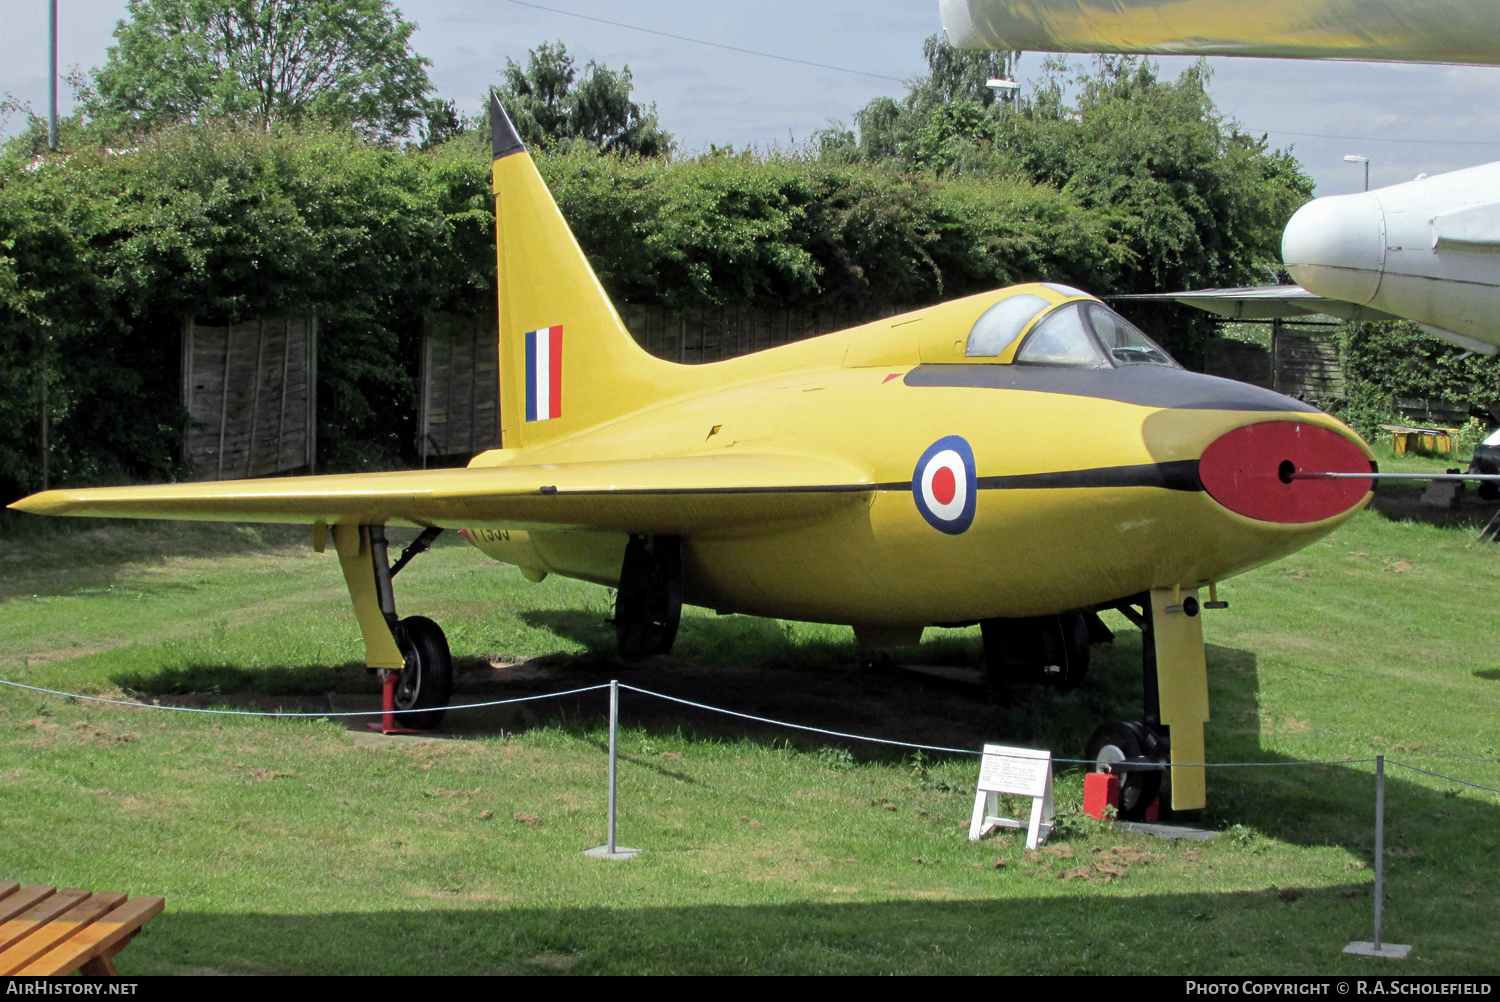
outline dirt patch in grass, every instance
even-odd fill
[[[1500,509],[1500,501],[1486,501],[1479,499],[1471,487],[1460,496],[1460,506],[1456,509],[1445,509],[1422,504],[1420,499],[1426,486],[1425,482],[1401,483],[1388,482],[1381,485],[1371,503],[1370,508],[1392,521],[1409,521],[1447,527],[1471,527],[1477,533]],[[1467,464],[1454,463],[1460,467]]]

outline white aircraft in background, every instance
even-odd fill
[[[1492,163],[1355,194],[1318,198],[1299,209],[1284,229],[1282,250],[1286,268],[1299,285],[1188,291],[1164,296],[1235,320],[1326,314],[1350,320],[1409,319],[1429,333],[1468,350],[1490,355],[1500,352],[1500,163]],[[1500,4],[1485,0],[939,0],[948,40],[958,48],[1169,55],[1226,55],[1500,65]]]

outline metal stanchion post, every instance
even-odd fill
[[[1382,946],[1381,926],[1383,917],[1384,853],[1384,815],[1385,811],[1384,758],[1382,754],[1376,754],[1376,816],[1375,841],[1374,930],[1372,945],[1376,954],[1380,954]]]
[[[1374,905],[1374,921],[1373,942],[1352,942],[1344,948],[1344,953],[1400,959],[1406,958],[1411,949],[1410,945],[1382,943],[1383,902],[1384,896],[1384,825],[1385,803],[1385,764],[1383,754],[1376,754],[1376,814],[1374,850],[1375,854]]]
[[[618,846],[616,841],[617,823],[618,723],[619,689],[617,680],[610,681],[608,759],[608,800],[607,841],[606,845],[585,851],[586,855],[607,859],[628,859],[638,854],[640,850]]]
[[[617,789],[618,743],[618,680],[611,680],[610,689],[609,718],[608,804],[607,851],[612,856],[616,853]],[[1377,946],[1378,944],[1378,919],[1377,921]]]

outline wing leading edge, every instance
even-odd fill
[[[16,501],[10,508],[45,515],[246,522],[396,524],[458,528],[581,529],[678,534],[736,530],[748,524],[814,521],[869,502],[876,487],[871,471],[852,462],[809,455],[723,454],[658,459],[542,464],[47,491]]]

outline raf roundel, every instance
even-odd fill
[[[943,532],[955,535],[965,532],[973,522],[976,506],[976,477],[973,453],[967,441],[958,436],[947,436],[930,445],[918,461],[913,476],[912,491],[917,508],[929,524]]]

